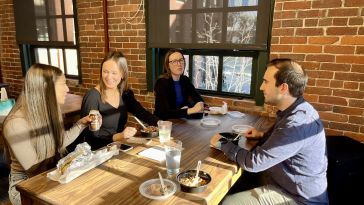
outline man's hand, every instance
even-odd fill
[[[258,131],[254,128],[253,128],[249,130],[245,133],[245,137],[248,139],[254,139],[256,140],[262,138],[264,134],[263,132]]]
[[[217,133],[218,134],[216,134],[211,138],[210,143],[211,146],[218,149],[221,149],[221,143],[218,141],[220,140],[222,136],[221,135]]]

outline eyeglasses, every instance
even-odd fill
[[[173,65],[177,65],[179,63],[180,64],[184,64],[185,62],[183,58],[181,58],[181,59],[169,61],[169,63],[171,63]]]

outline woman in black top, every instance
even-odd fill
[[[104,59],[101,64],[100,83],[95,87],[90,89],[86,94],[83,99],[81,110],[81,117],[88,115],[91,110],[98,110],[102,116],[102,123],[101,128],[97,131],[90,131],[89,129],[85,129],[80,140],[84,140],[90,144],[93,149],[97,149],[106,145],[114,141],[118,141],[124,138],[128,138],[134,136],[136,132],[136,129],[132,127],[125,127],[128,117],[128,112],[130,112],[137,117],[150,125],[156,125],[159,119],[144,109],[140,103],[135,98],[132,90],[128,89],[128,68],[126,59],[122,53],[114,51],[109,53]]]
[[[173,49],[167,52],[164,61],[164,72],[161,78],[158,79],[155,85],[154,92],[155,90],[155,110],[154,114],[160,118],[163,119],[180,118],[184,117],[191,118],[201,118],[204,109],[204,105],[203,100],[187,76],[184,76],[183,74],[185,67],[185,60],[183,54],[178,50]]]

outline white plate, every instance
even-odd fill
[[[220,125],[221,121],[219,119],[211,118],[204,118],[202,119],[201,120],[201,126],[208,127],[216,127]]]
[[[151,179],[149,180],[144,182],[140,185],[139,190],[142,195],[148,198],[158,200],[164,200],[171,196],[176,192],[177,188],[176,184],[170,180],[166,179],[163,179],[164,185],[167,186],[167,193],[164,195],[161,194],[160,189],[160,180],[158,179]]]
[[[222,110],[221,107],[209,107],[209,109],[208,113],[211,114],[222,114]]]
[[[248,130],[254,127],[247,125],[233,125],[232,128],[233,132],[238,134],[241,133],[243,134]]]
[[[245,117],[245,114],[238,111],[230,111],[226,113],[232,118],[241,118]]]

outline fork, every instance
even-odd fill
[[[238,139],[242,136],[242,133],[240,133],[232,140],[234,141]]]
[[[159,177],[161,185],[161,189],[160,190],[162,195],[165,195],[166,189],[166,187],[165,187],[163,179],[160,172],[158,172]]]

